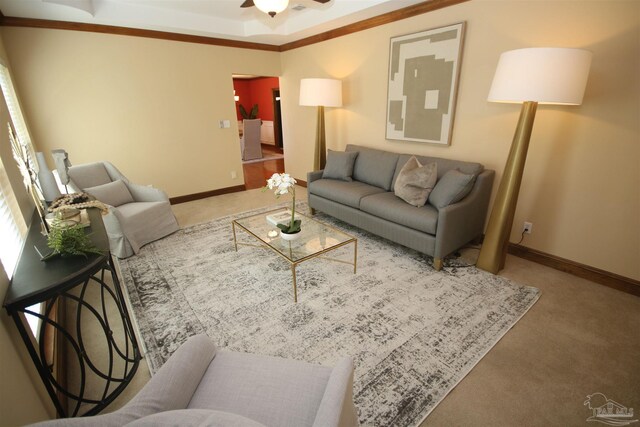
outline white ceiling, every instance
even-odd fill
[[[294,41],[412,5],[425,2],[425,0],[335,0],[322,4],[309,0],[290,0],[288,9],[272,18],[254,7],[240,8],[244,0],[0,0],[0,9],[5,16],[76,22],[155,30],[278,45]],[[293,10],[298,5],[304,6],[304,10]]]

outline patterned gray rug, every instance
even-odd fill
[[[120,261],[123,276],[146,349],[149,366],[153,373],[191,334],[206,333],[219,346],[229,350],[278,356],[331,365],[342,355],[351,355],[355,361],[354,398],[362,424],[378,426],[413,426],[418,425],[539,298],[539,290],[519,285],[477,269],[457,267],[450,262],[440,273],[430,267],[430,258],[320,214],[315,218],[336,226],[358,238],[358,273],[354,275],[351,266],[320,259],[298,265],[298,304],[293,303],[290,266],[270,250],[243,246],[235,253],[229,217],[186,228],[164,239],[148,245],[136,256]],[[331,254],[334,258],[351,259],[353,248],[349,245]],[[253,244],[252,239],[239,233],[239,239]]]

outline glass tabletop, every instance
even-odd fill
[[[280,237],[279,229],[267,220],[267,216],[291,211],[283,208],[272,211],[234,220],[233,222],[292,262],[296,263],[352,242],[357,239],[329,225],[324,224],[296,211],[295,219],[301,219],[301,230],[297,239],[288,241]]]

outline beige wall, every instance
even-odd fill
[[[47,419],[54,415],[54,410],[42,383],[23,343],[14,322],[3,308],[0,312],[0,425],[5,426],[21,425]],[[10,120],[8,111],[3,99],[0,95],[0,157],[6,170],[21,208],[28,222],[34,208],[22,184],[21,178],[11,154],[11,150],[6,129],[6,123]],[[9,284],[9,280],[4,269],[0,265],[0,301],[3,301]],[[2,42],[0,37],[0,58],[4,64],[10,68]]]
[[[275,53],[132,37],[68,31],[2,27],[2,32],[9,57],[16,74],[15,81],[22,98],[34,142],[41,151],[48,152],[55,148],[66,148],[73,164],[102,160],[110,160],[132,181],[162,188],[172,197],[244,184],[233,97],[232,73],[267,75],[280,75],[279,53]],[[230,120],[232,128],[220,129],[217,122],[223,119]],[[231,179],[231,171],[236,171],[237,178]]]
[[[289,172],[302,179],[312,166],[315,122],[315,109],[297,105],[299,79],[306,77],[331,77],[343,79],[345,104],[341,109],[326,109],[327,144],[330,149],[342,149],[347,143],[357,143],[393,151],[416,153],[481,162],[497,172],[496,188],[508,153],[519,112],[516,105],[487,103],[486,99],[500,52],[517,48],[554,46],[584,48],[593,52],[593,62],[583,105],[576,107],[541,106],[538,110],[511,238],[512,243],[519,241],[522,223],[526,220],[534,223],[533,233],[524,239],[525,246],[632,278],[640,280],[640,32],[639,27],[640,1],[505,1],[476,0],[333,40],[283,53],[281,85],[286,162]],[[467,27],[452,144],[448,147],[385,140],[386,96],[390,37],[455,23],[466,20]]]

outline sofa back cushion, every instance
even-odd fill
[[[419,163],[423,165],[434,162],[437,164],[438,180],[439,180],[450,170],[457,170],[465,174],[477,176],[484,170],[484,166],[480,163],[470,162],[425,156],[415,156]],[[409,154],[400,154],[398,160],[392,182],[395,186],[395,182],[405,163],[413,156]]]
[[[395,153],[349,144],[344,151],[358,151],[359,153],[355,161],[353,175],[354,180],[366,183],[383,189],[389,191],[393,188],[392,183],[396,169],[399,155]]]

